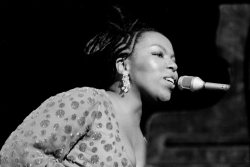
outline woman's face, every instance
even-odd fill
[[[173,48],[169,40],[163,35],[157,32],[151,31],[147,32],[144,32],[140,38],[135,46],[133,55],[129,57],[130,63],[129,72],[131,80],[132,86],[136,88],[141,92],[145,93],[155,100],[168,101],[171,97],[171,93],[175,86],[175,84],[178,78],[177,70],[177,66],[175,62],[175,58]]]

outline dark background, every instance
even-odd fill
[[[86,62],[83,53],[84,43],[97,31],[101,28],[111,5],[118,4],[128,13],[139,18],[149,24],[157,28],[165,34],[172,41],[179,69],[179,75],[189,75],[198,76],[205,81],[221,83],[230,83],[227,62],[218,56],[218,51],[215,44],[216,34],[219,18],[219,5],[225,3],[236,3],[233,1],[225,1],[194,3],[196,2],[182,3],[172,3],[156,0],[150,2],[144,1],[113,1],[73,2],[69,1],[47,2],[37,0],[32,2],[21,2],[16,3],[8,1],[3,1],[0,3],[1,7],[5,7],[0,14],[0,51],[1,103],[1,126],[2,134],[0,138],[0,144],[1,146],[9,135],[22,121],[30,112],[34,110],[44,101],[51,96],[64,91],[77,87],[98,85],[103,75],[97,65]],[[215,104],[222,99],[226,92],[201,90],[203,91],[192,93],[186,91],[182,92],[175,90],[176,91],[171,102],[159,105],[160,109],[168,108],[176,110],[180,110],[184,109],[189,110],[206,108]],[[155,105],[150,110],[155,111]],[[237,1],[238,4],[243,2]]]

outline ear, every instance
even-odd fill
[[[119,57],[116,61],[116,67],[118,74],[123,74],[125,72],[129,72],[129,65],[128,61],[130,61],[128,59],[120,58]]]

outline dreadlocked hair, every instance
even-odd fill
[[[111,21],[107,22],[106,28],[102,31],[97,34],[92,38],[88,41],[84,49],[84,54],[93,58],[93,59],[97,59],[108,71],[107,72],[112,74],[110,76],[106,76],[106,80],[108,80],[107,86],[109,86],[117,79],[116,74],[117,76],[116,70],[115,63],[118,58],[125,59],[132,55],[135,45],[143,32],[150,31],[155,31],[155,29],[148,27],[137,19],[131,20],[126,20],[126,19],[119,8],[115,7],[114,9],[118,12],[119,16],[119,20],[117,22]]]

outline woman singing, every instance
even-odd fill
[[[153,101],[169,101],[176,82],[178,78],[177,69],[173,48],[168,38],[161,33],[152,28],[148,28],[138,21],[124,23],[122,26],[111,22],[103,31],[97,33],[87,44],[85,48],[86,55],[92,57],[95,61],[106,60],[102,62],[109,72],[105,74],[110,83],[108,89],[100,89],[92,87],[87,87],[75,88],[56,95],[43,102],[36,110],[32,111],[9,137],[3,146],[0,153],[1,158],[0,167],[79,167],[83,166],[96,167],[141,167],[145,166],[146,141],[140,128],[140,123],[142,114],[142,98],[145,97]]]

